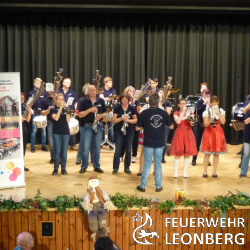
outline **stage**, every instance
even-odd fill
[[[26,187],[7,189],[0,190],[0,194],[5,198],[11,196],[15,201],[19,201],[25,197],[32,198],[36,195],[36,191],[40,188],[43,198],[53,199],[60,195],[83,197],[87,188],[87,181],[90,176],[98,174],[103,181],[103,189],[111,195],[113,195],[118,192],[125,194],[133,194],[137,193],[145,198],[158,198],[161,200],[174,199],[175,188],[180,187],[186,189],[186,197],[190,199],[203,198],[211,198],[218,195],[225,195],[230,191],[234,194],[238,190],[250,193],[250,184],[249,177],[243,178],[239,178],[240,170],[238,166],[241,158],[236,153],[241,150],[242,144],[238,145],[228,145],[228,153],[220,156],[220,159],[217,173],[219,178],[212,178],[212,166],[208,168],[208,178],[202,178],[203,168],[203,153],[199,153],[196,166],[190,165],[188,171],[189,178],[186,179],[182,177],[183,167],[183,157],[180,161],[179,176],[176,180],[173,177],[173,156],[165,156],[166,162],[162,164],[163,174],[163,191],[159,193],[155,192],[153,172],[153,163],[151,169],[151,174],[149,178],[145,194],[135,191],[136,186],[140,184],[140,176],[136,175],[139,168],[139,160],[140,148],[138,149],[137,163],[131,163],[131,167],[132,175],[128,175],[123,172],[123,163],[120,164],[120,169],[117,175],[112,175],[113,152],[102,152],[108,151],[105,145],[101,151],[101,157],[100,159],[101,167],[104,171],[103,175],[93,171],[92,163],[90,163],[86,173],[79,175],[80,165],[75,165],[77,151],[68,150],[68,160],[67,169],[68,175],[64,176],[59,173],[57,176],[52,176],[53,165],[49,164],[50,156],[49,152],[41,151],[41,147],[37,144],[35,153],[30,153],[30,145],[27,146],[25,161],[25,166],[31,170],[25,173],[25,177]]]

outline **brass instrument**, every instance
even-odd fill
[[[97,115],[97,113],[95,113],[95,116],[94,121],[92,127],[93,131],[96,132],[97,132],[97,126],[99,121],[96,119]]]
[[[40,88],[36,93],[29,105],[25,105],[28,106],[32,107],[36,101],[43,92],[44,91],[46,90],[45,86],[45,82],[43,82],[40,87]],[[28,116],[28,110],[26,109],[23,115],[21,116],[25,118]]]
[[[168,81],[167,81],[165,86],[164,84],[163,90],[162,103],[164,104],[168,98],[168,97],[171,93],[171,92],[173,85],[171,84],[172,78],[173,77],[168,77]]]
[[[121,130],[123,133],[123,135],[126,135],[126,128],[128,127],[128,123],[124,121],[123,120],[123,125],[121,129]],[[124,111],[124,116],[126,113],[126,111]],[[130,113],[127,113],[128,116],[131,112],[128,112]]]
[[[99,70],[96,70],[96,74],[95,79],[92,79],[92,83],[96,88],[96,92],[98,95],[103,93],[104,91],[104,90],[100,88],[100,80],[102,76],[100,75],[99,74]]]
[[[141,97],[142,97],[146,94],[147,90],[150,86],[151,79],[149,77],[148,80],[145,85],[141,85],[141,89],[139,94],[138,95],[134,95],[133,98],[133,104],[134,102],[135,101],[139,101]]]
[[[61,82],[63,78],[62,76],[63,70],[61,67],[59,70],[59,72],[56,72],[56,76],[54,78],[54,96],[56,95],[61,85]],[[54,99],[53,104],[55,104],[55,100]]]

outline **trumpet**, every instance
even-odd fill
[[[128,123],[124,121],[123,124],[122,128],[121,129],[121,130],[125,136],[126,134],[126,128],[128,127]],[[126,114],[126,111],[124,111],[124,116],[125,114],[128,115],[132,112],[130,112]]]
[[[99,122],[96,118],[97,117],[97,113],[95,113],[94,120],[92,127],[92,128],[94,132],[97,132],[97,126]]]
[[[72,118],[75,114],[75,110],[72,109],[67,106],[64,107],[66,114],[70,114],[70,115]]]

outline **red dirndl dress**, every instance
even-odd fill
[[[215,128],[211,125],[210,125],[204,129],[204,130],[201,147],[201,151],[205,153],[206,154],[222,154],[227,153],[227,150],[225,136],[222,128],[219,121],[215,122],[216,127]]]
[[[170,153],[171,155],[180,156],[190,156],[197,155],[197,149],[195,137],[193,131],[189,122],[186,118],[185,120],[182,120],[180,124],[177,124],[177,128],[174,134],[171,144]],[[180,112],[178,111],[177,111],[173,114],[179,116],[180,116]]]

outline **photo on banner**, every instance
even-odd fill
[[[25,186],[24,169],[22,130],[21,103],[20,96],[20,72],[9,72],[3,73],[3,71],[0,75],[0,143],[0,189],[16,187]]]

